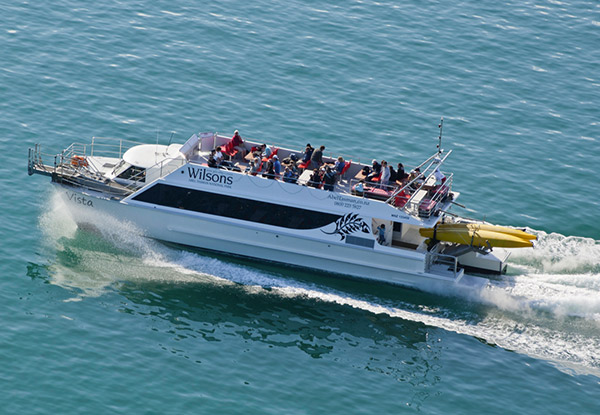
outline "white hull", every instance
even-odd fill
[[[98,222],[98,218],[106,214],[118,220],[132,223],[142,235],[155,239],[203,249],[292,265],[328,272],[422,289],[426,289],[435,283],[454,284],[460,279],[451,274],[425,272],[425,253],[382,246],[376,249],[350,245],[339,242],[325,241],[309,236],[295,235],[284,229],[269,230],[261,225],[172,209],[168,210],[130,205],[115,200],[111,200],[89,191],[55,184],[76,223]]]

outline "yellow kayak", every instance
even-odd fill
[[[502,226],[485,224],[473,223],[451,223],[447,224],[438,224],[438,231],[443,230],[459,229],[464,230],[465,228],[471,230],[476,230],[505,233],[516,236],[524,239],[531,240],[536,240],[537,236],[526,232],[522,230]]]
[[[500,247],[507,248],[532,247],[535,236],[519,230],[491,225],[469,224],[440,224],[434,232],[434,228],[422,228],[419,230],[422,237],[433,238],[435,233],[435,239],[442,241],[467,245],[486,247]]]

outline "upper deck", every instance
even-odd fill
[[[360,158],[343,157],[346,164],[343,174],[339,174],[331,191],[358,198],[364,198],[388,204],[409,215],[424,220],[448,208],[452,200],[459,196],[452,192],[453,175],[441,171],[441,167],[451,152],[444,154],[437,152],[412,169],[419,169],[421,174],[413,178],[393,181],[386,185],[369,181],[363,173],[363,169],[371,166],[360,162]],[[231,137],[210,133],[203,133],[198,136],[193,135],[181,149],[190,162],[207,166],[210,151],[218,147],[225,148],[230,141]],[[231,160],[233,165],[222,168],[248,175],[249,163],[255,156],[250,156],[251,149],[260,147],[261,142],[252,141],[248,139],[244,141],[244,147],[249,154],[244,158],[234,155]],[[277,155],[282,165],[282,172],[286,165],[285,161],[295,154],[299,160],[303,152],[274,145],[268,144]],[[311,167],[301,172],[295,185],[310,186]],[[323,166],[333,167],[340,154],[323,154]],[[267,180],[274,179],[262,171],[255,176]],[[436,179],[436,169],[444,175],[443,183]],[[277,180],[282,180],[281,174],[273,178]],[[267,161],[261,157],[262,162]]]
[[[120,139],[93,138],[91,144],[73,144],[62,152],[54,156],[54,166],[43,165],[40,147],[30,150],[29,172],[51,175],[70,185],[84,187],[106,193],[111,197],[119,199],[128,196],[157,179],[164,177],[185,164],[207,166],[210,151],[219,146],[225,148],[232,139],[212,132],[192,136],[184,145],[145,145]],[[444,154],[437,152],[413,168],[420,169],[421,175],[413,179],[398,180],[385,185],[368,180],[362,173],[367,164],[344,156],[346,165],[343,174],[338,175],[331,191],[340,195],[345,200],[367,199],[375,205],[385,204],[419,221],[425,226],[433,226],[437,221],[437,215],[447,209],[457,194],[452,192],[452,174],[444,173],[444,184],[436,183],[435,170],[439,170],[451,152]],[[307,186],[312,169],[305,169],[294,183],[283,183],[281,175],[272,178],[264,174],[265,169],[252,177],[252,181],[275,180],[286,186]],[[228,165],[220,167],[234,174],[249,175],[249,160],[253,159],[254,155],[243,158],[236,153]],[[290,159],[293,154],[300,158],[303,152],[269,144],[284,166],[286,159]],[[263,143],[246,139],[243,146],[249,154]],[[145,147],[146,160],[137,161],[125,155],[139,152],[140,147]],[[339,155],[323,154],[323,166],[333,166]],[[310,191],[325,191],[320,185]]]

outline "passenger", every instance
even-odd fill
[[[392,165],[388,164],[388,166],[390,171],[390,175],[389,184],[387,185],[392,185],[396,183],[397,177],[397,173],[394,169]]]
[[[296,183],[298,179],[300,174],[300,171],[294,162],[288,166],[292,172],[293,182]]]
[[[314,168],[319,168],[323,163],[323,151],[325,150],[325,146],[322,145],[318,150],[316,150],[312,153],[311,160],[311,168],[316,169]]]
[[[434,176],[436,180],[436,184],[440,185],[445,183],[444,182],[446,181],[446,178],[444,174],[437,168],[436,169],[434,173]]]
[[[336,174],[341,175],[346,163],[345,162],[343,157],[341,155],[337,160],[334,165],[334,170]]]
[[[327,165],[326,170],[324,176],[323,175],[324,190],[333,191],[336,179],[336,175],[334,171],[328,166]]]
[[[258,167],[254,161],[250,161],[248,169],[245,171],[249,174],[255,176],[258,172]]]
[[[290,165],[294,164],[295,165],[298,160],[297,154],[291,153],[289,157],[284,158],[281,162],[281,163],[286,165]]]
[[[381,170],[380,187],[384,189],[389,185],[391,173],[386,161],[382,159],[381,166]]]
[[[281,172],[281,164],[279,160],[277,155],[274,155],[272,158],[273,163],[274,171],[277,176],[279,176]]]
[[[307,183],[309,187],[319,188],[321,185],[321,177],[319,173],[319,169],[315,168]]]
[[[263,177],[265,177],[271,179],[275,179],[275,174],[272,160],[268,160],[266,163],[265,171],[263,173]]]
[[[215,154],[214,157],[218,165],[219,164],[220,164],[224,158],[224,154],[222,153],[221,148],[219,145],[215,150]]]
[[[294,177],[294,174],[290,167],[286,167],[283,176],[283,181],[287,183],[295,183],[296,181]]]
[[[408,175],[405,171],[404,167],[402,163],[398,163],[396,176],[396,180],[402,182],[402,183],[405,182],[408,176]]]
[[[215,158],[215,155],[216,151],[212,149],[208,157],[207,163],[208,167],[215,168],[219,167],[218,166],[218,163]]]
[[[311,160],[311,157],[314,151],[314,148],[308,143],[305,150],[301,160],[302,160],[303,163],[305,163]]]
[[[384,245],[385,245],[386,242],[385,237],[385,224],[381,224],[377,227],[378,235],[378,243]]]
[[[373,181],[374,178],[378,177],[381,173],[381,164],[378,163],[376,159],[372,159],[372,165],[371,172],[367,175],[366,179],[368,182]]]
[[[272,153],[272,149],[265,144],[262,144],[261,149],[263,158],[270,158]]]
[[[244,145],[243,139],[241,137],[238,130],[235,130],[234,134],[232,138],[232,145],[233,149],[238,151],[240,154],[243,159],[246,155],[247,151]]]
[[[423,176],[420,171],[420,168],[417,168],[411,172],[408,177],[408,182],[411,183],[410,187],[416,190],[417,189],[424,183],[424,179]]]

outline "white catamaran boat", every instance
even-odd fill
[[[303,152],[271,146],[262,154],[261,143],[245,140],[240,148],[234,149],[231,137],[210,133],[195,134],[184,144],[139,144],[118,140],[93,138],[91,144],[73,144],[55,156],[53,165],[45,165],[39,144],[29,150],[28,172],[50,176],[76,221],[82,224],[92,215],[107,214],[135,224],[142,234],[151,238],[209,250],[419,288],[431,281],[458,283],[466,271],[500,274],[505,271],[509,248],[533,245],[534,236],[519,230],[466,220],[448,212],[459,195],[453,189],[453,175],[441,170],[450,153],[441,150],[441,124],[440,143],[436,152],[417,167],[421,173],[385,185],[379,184],[377,176],[367,177],[363,174],[367,165],[354,161],[342,161],[344,165],[335,176],[335,184],[323,185],[312,174],[314,165],[284,181],[280,175],[265,175],[270,158],[302,165],[307,163],[294,162]],[[232,159],[215,167],[211,151],[220,146]],[[322,156],[324,165],[332,164],[339,159]],[[249,161],[256,161],[256,165],[251,169]]]

